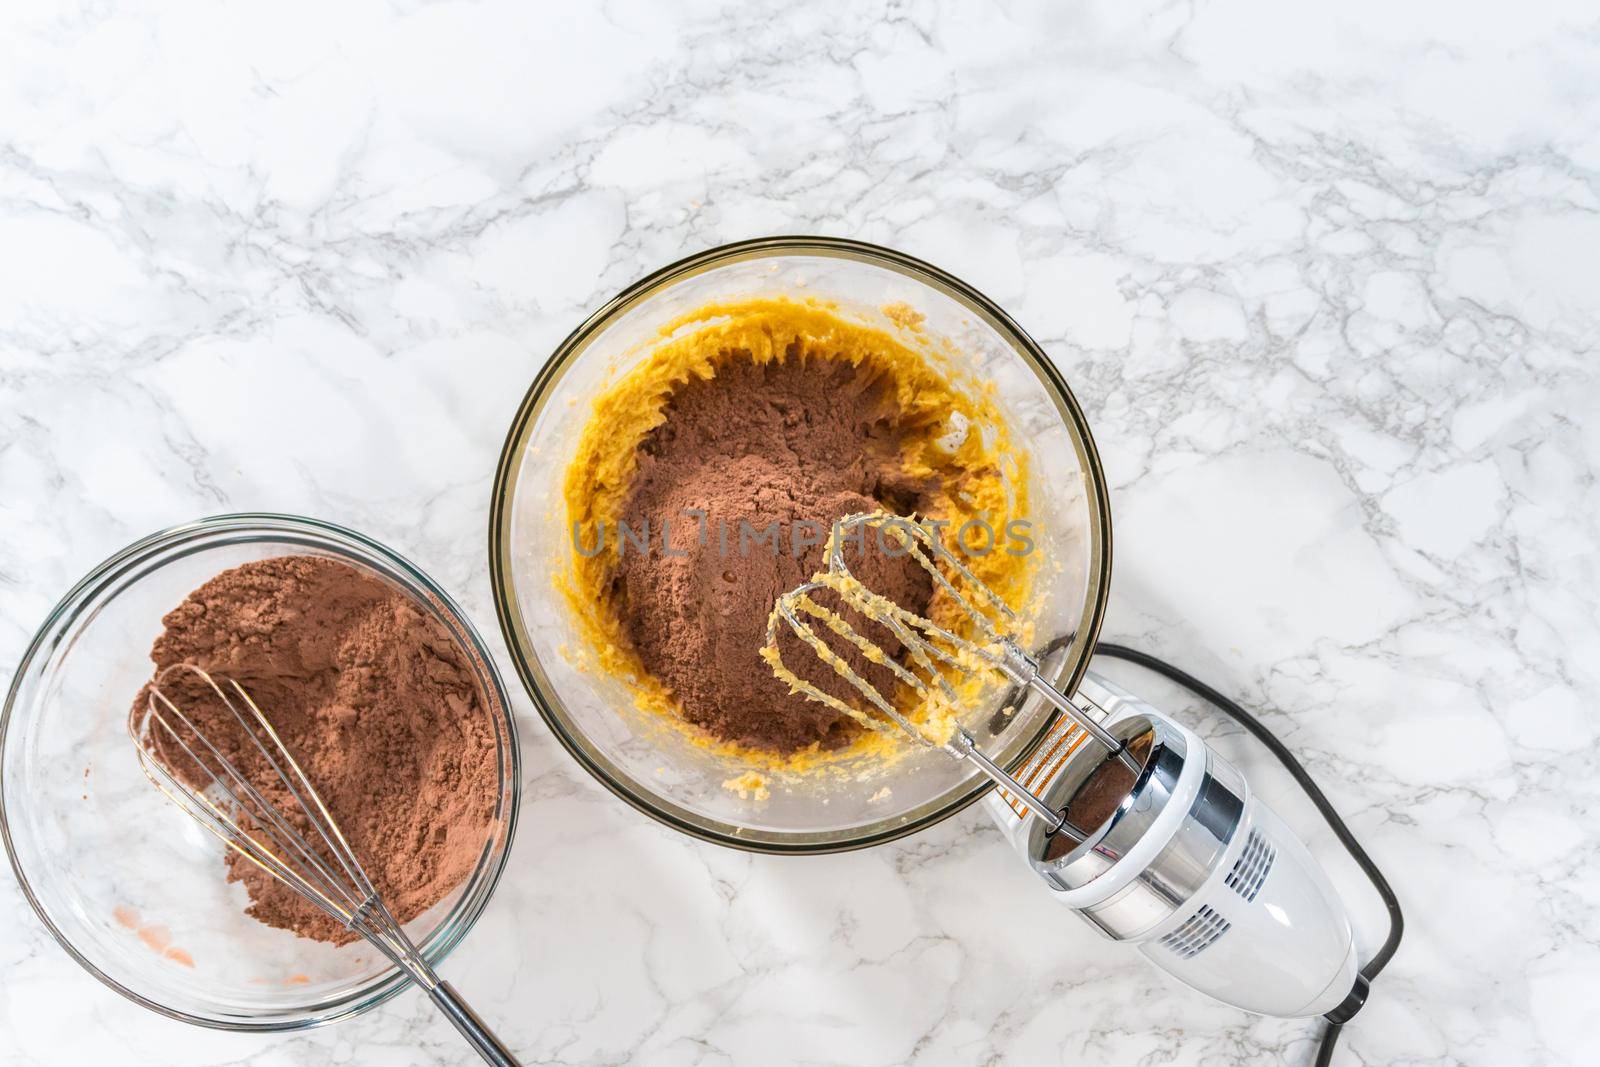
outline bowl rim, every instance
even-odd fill
[[[781,854],[820,854],[853,850],[892,841],[933,825],[965,809],[994,787],[982,775],[952,789],[944,802],[931,801],[921,815],[818,841],[801,841],[798,834],[714,829],[662,808],[648,795],[614,779],[570,731],[544,692],[528,651],[532,647],[511,578],[510,546],[514,482],[532,426],[551,388],[596,333],[638,304],[675,283],[729,264],[774,255],[807,255],[865,262],[917,280],[968,307],[1011,344],[1051,392],[1069,427],[1085,478],[1090,519],[1089,608],[1064,662],[1063,691],[1073,693],[1083,676],[1108,607],[1111,560],[1110,492],[1086,416],[1058,368],[1042,348],[997,303],[952,274],[905,253],[854,239],[801,235],[777,235],[724,244],[680,259],[636,280],[582,321],[555,349],[536,374],[512,419],[498,462],[491,492],[488,543],[493,599],[508,653],[532,702],[562,747],[601,784],[641,813],[694,837],[744,851]],[[1021,766],[1047,737],[1059,713],[1044,717],[1037,732],[1006,765],[1010,770]]]
[[[242,512],[213,515],[163,529],[133,542],[96,565],[53,606],[27,646],[14,673],[0,715],[0,834],[12,871],[29,905],[56,942],[91,975],[132,1002],[169,1018],[212,1029],[237,1032],[304,1031],[352,1017],[383,1004],[413,984],[413,979],[393,965],[325,1010],[295,1009],[287,1016],[261,1020],[221,1019],[176,1009],[145,996],[106,973],[79,950],[52,918],[35,892],[14,846],[6,800],[4,755],[10,743],[14,709],[32,667],[48,639],[81,611],[88,599],[135,560],[165,546],[210,533],[236,531],[305,537],[307,544],[337,545],[374,555],[436,601],[439,608],[458,625],[493,692],[506,733],[506,773],[510,786],[504,817],[504,843],[483,872],[483,881],[459,902],[460,915],[443,919],[437,928],[445,933],[423,950],[430,963],[438,964],[456,948],[484,911],[508,864],[520,810],[522,766],[516,719],[497,666],[471,619],[448,593],[408,558],[365,534],[326,520],[284,513]]]

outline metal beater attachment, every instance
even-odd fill
[[[517,1067],[517,1061],[446,981],[440,979],[384,903],[317,792],[259,707],[236,679],[217,679],[198,667],[181,663],[164,671],[151,686],[145,710],[130,717],[129,728],[143,772],[164,795],[209,832],[364,939],[422,987],[486,1062],[501,1067]],[[253,784],[206,733],[169,696],[163,685],[174,689],[176,673],[193,674],[229,714],[221,719],[231,734],[236,727],[267,768]],[[263,788],[291,799],[282,810],[264,795]]]
[[[1122,743],[1041,676],[1038,662],[1020,646],[1014,632],[1019,620],[1001,596],[974,575],[927,527],[913,519],[879,511],[846,516],[836,524],[826,550],[827,569],[777,599],[769,619],[763,655],[776,676],[794,691],[827,705],[872,729],[886,731],[885,720],[923,745],[943,747],[957,759],[971,759],[990,779],[1017,798],[1054,831],[1063,831],[1081,842],[1084,833],[991,760],[956,719],[958,694],[951,680],[984,669],[994,669],[1017,686],[1035,692],[1082,727],[1091,737],[1137,775],[1142,767]],[[851,571],[844,555],[845,543],[853,537],[863,538],[867,530],[877,531],[885,552],[892,542],[919,565],[971,623],[971,637],[960,636],[868,589]],[[827,665],[856,689],[882,719],[834,697],[797,675],[783,662],[777,645],[780,619]],[[924,723],[913,723],[887,696],[853,669],[817,634],[816,622],[856,649],[869,662],[884,668],[917,693],[927,712]],[[835,594],[844,606],[890,631],[906,652],[899,661],[839,614],[817,602],[813,594],[826,590]]]

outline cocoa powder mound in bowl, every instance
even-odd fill
[[[469,877],[482,852],[499,795],[494,714],[463,650],[405,594],[351,565],[323,557],[293,556],[260,560],[229,569],[199,587],[163,619],[165,629],[150,651],[157,673],[185,662],[241,682],[314,784],[380,894],[402,923],[415,918]],[[246,777],[284,812],[294,805],[249,739],[198,677],[174,671],[162,683],[163,691]],[[243,883],[250,900],[247,913],[268,925],[339,945],[355,938],[345,927],[237,853],[227,854],[227,879]],[[199,788],[205,784],[193,762],[156,736],[157,754],[171,769]],[[148,685],[135,702],[135,714],[145,707]]]

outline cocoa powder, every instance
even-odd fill
[[[151,650],[157,673],[184,662],[241,682],[309,777],[385,902],[402,923],[416,917],[467,878],[486,846],[497,798],[495,727],[490,699],[477,684],[467,659],[438,622],[421,612],[407,595],[350,565],[328,558],[297,556],[256,561],[224,572],[200,587],[164,618],[165,629]],[[161,682],[164,691],[246,777],[283,811],[292,813],[295,804],[219,700],[193,672],[176,671]],[[228,852],[227,879],[243,883],[250,899],[248,913],[265,924],[339,945],[355,938],[342,925],[241,856]],[[206,782],[198,767],[155,730],[156,754],[173,772],[199,788]],[[144,710],[148,685],[135,704],[135,715]]]
[[[865,367],[841,360],[802,360],[794,350],[782,361],[757,363],[741,352],[724,353],[712,378],[693,378],[675,389],[664,409],[664,421],[644,439],[622,516],[635,529],[649,528],[652,540],[646,552],[622,544],[610,591],[625,633],[647,669],[670,687],[686,718],[727,740],[788,754],[815,744],[830,749],[850,743],[861,728],[849,717],[786,689],[759,657],[774,599],[807,580],[824,565],[823,539],[834,522],[847,514],[884,509],[901,515],[927,508],[936,484],[905,475],[900,414],[889,382]],[[870,537],[852,556],[852,567],[868,586],[915,612],[924,612],[932,595],[932,579],[913,562],[877,547]],[[857,694],[784,628],[779,651],[801,676],[841,699],[859,701]],[[894,676],[825,630],[823,638],[884,694],[895,692]],[[881,630],[868,634],[893,656],[901,651],[892,636]],[[776,543],[740,538],[744,528],[760,534],[776,523]],[[838,610],[837,601],[824,592],[816,599]]]

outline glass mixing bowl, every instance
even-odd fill
[[[244,889],[222,878],[223,845],[165,800],[140,771],[126,726],[130,705],[153,669],[148,654],[165,615],[201,584],[232,566],[274,556],[311,555],[338,559],[379,578],[409,596],[418,610],[440,621],[472,665],[497,731],[499,797],[496,816],[470,878],[406,928],[430,960],[439,961],[460,941],[481,913],[504,867],[516,819],[520,777],[515,725],[492,659],[469,622],[444,591],[404,558],[360,534],[308,518],[254,514],[209,518],[147,537],[99,565],[58,603],[31,643],[10,688],[0,720],[0,825],[16,876],[35,910],[64,948],[101,981],[146,1007],[184,1021],[233,1030],[297,1030],[344,1018],[379,1004],[405,987],[405,978],[364,941],[337,948],[268,927],[247,916]]]
[[[766,799],[746,798],[724,785],[751,767],[693,744],[682,730],[660,729],[659,715],[637,710],[624,683],[587,668],[569,652],[583,642],[551,577],[562,570],[571,544],[561,492],[563,479],[597,391],[650,353],[664,324],[709,303],[767,296],[831,300],[837,312],[920,345],[941,338],[964,372],[991,389],[1019,445],[1029,451],[1028,484],[1042,613],[1035,620],[1047,675],[1069,693],[1078,683],[1101,622],[1110,575],[1109,515],[1104,477],[1083,414],[1061,376],[1041,349],[993,302],[942,270],[896,252],[856,242],[814,237],[778,237],[725,246],[679,261],[632,285],[593,315],[562,343],[535,378],[513,422],[497,469],[490,526],[490,556],[498,615],[521,678],[558,740],[607,787],[643,811],[686,832],[723,844],[771,852],[818,852],[866,846],[913,832],[961,809],[985,792],[989,781],[940,750],[921,750],[881,768],[851,767],[848,774],[773,777]],[[1051,713],[1034,701],[1005,716],[978,707],[965,723],[981,745],[1004,765],[1019,764],[1042,737]],[[923,316],[921,334],[907,327],[908,309]],[[752,670],[767,670],[751,649]]]

